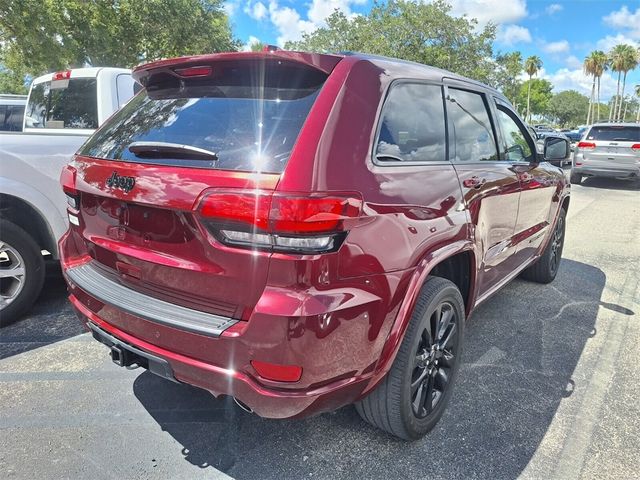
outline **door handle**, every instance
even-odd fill
[[[480,179],[478,176],[473,176],[462,181],[465,188],[473,188],[478,189],[482,187],[486,182],[485,178]]]

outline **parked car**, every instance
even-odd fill
[[[570,179],[571,183],[580,184],[584,176],[640,179],[640,125],[632,123],[600,123],[591,126],[577,145],[574,153]]]
[[[60,171],[91,133],[117,109],[131,98],[134,92],[134,83],[130,70],[113,68],[83,68],[49,74],[36,78],[31,85],[24,117],[20,121],[20,130],[24,126],[24,133],[0,133],[0,246],[0,326],[14,321],[30,308],[39,295],[44,279],[44,263],[42,251],[49,252],[54,259],[58,259],[57,242],[67,228],[66,199],[59,187]]]
[[[69,230],[60,241],[61,259],[73,306],[97,340],[109,347],[112,360],[121,366],[142,366],[170,380],[196,385],[216,395],[231,395],[245,409],[270,418],[302,417],[354,403],[364,420],[405,440],[418,438],[434,427],[447,405],[460,363],[466,320],[476,307],[518,275],[545,284],[556,277],[562,251],[570,187],[561,171],[545,162],[569,156],[568,141],[555,137],[545,140],[544,155],[537,155],[534,140],[506,98],[493,88],[439,69],[394,59],[357,54],[326,55],[281,51],[233,53],[165,60],[138,67],[132,75],[146,88],[89,139],[62,173],[61,182],[68,199]]]
[[[22,131],[24,111],[27,95],[0,94],[0,131],[8,131],[15,132]]]
[[[534,129],[539,132],[556,132],[556,130],[552,127],[548,125],[542,124],[538,124],[534,126]]]

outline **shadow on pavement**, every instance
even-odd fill
[[[66,285],[61,273],[59,263],[51,261],[47,263],[47,271],[43,290],[34,307],[20,320],[0,329],[0,359],[6,358],[21,353],[65,339],[86,332],[75,315],[67,299],[67,292]]]
[[[640,180],[637,179],[633,180],[596,177],[585,177],[582,181],[581,185],[585,187],[592,188],[635,191],[640,191]]]
[[[279,421],[262,419],[241,410],[228,398],[215,399],[204,391],[184,385],[173,384],[144,371],[134,382],[134,394],[157,423],[181,445],[185,460],[203,468],[212,466],[238,479],[299,478],[515,478],[522,472],[534,454],[551,423],[561,400],[571,395],[576,385],[572,375],[586,342],[597,333],[594,327],[606,278],[601,270],[585,264],[564,259],[556,282],[545,286],[517,280],[477,310],[468,326],[463,364],[451,404],[441,421],[427,437],[417,442],[404,443],[361,422],[353,407],[346,407],[336,412],[308,419]],[[607,304],[606,308],[628,311],[627,307]]]

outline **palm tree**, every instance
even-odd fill
[[[531,119],[530,103],[531,85],[532,77],[537,74],[542,67],[542,62],[539,57],[534,55],[527,58],[525,62],[524,67],[525,72],[529,75],[528,91],[527,98],[527,104],[526,117],[528,123]]]
[[[639,101],[636,119],[637,124],[638,123],[640,123],[640,84],[636,84],[634,88],[635,94],[638,98],[638,102]]]
[[[624,121],[624,116],[622,116],[622,105],[625,101],[624,92],[625,94],[626,79],[627,73],[637,67],[639,62],[637,52],[635,48],[629,45],[622,45],[623,49],[621,67],[623,74],[623,80],[621,97],[620,103],[618,107],[617,118],[618,121]]]
[[[589,56],[584,59],[583,65],[583,71],[586,76],[593,76],[592,87],[590,96],[586,121],[587,124],[590,124],[590,118],[591,118],[594,101],[595,85],[596,85],[595,68],[594,63],[591,57]]]
[[[589,102],[586,124],[589,125],[592,117],[592,113],[594,102],[594,98],[596,82],[596,64],[593,55],[594,51],[590,55],[585,58],[583,65],[583,71],[586,76],[593,76],[592,88],[590,97]]]
[[[600,121],[600,84],[601,78],[604,72],[608,69],[609,65],[607,56],[604,52],[600,50],[596,50],[591,53],[589,57],[592,59],[594,66],[594,76],[597,81],[597,92],[596,97],[597,113],[595,117],[595,121]],[[592,113],[592,120],[594,119],[594,115]]]
[[[609,54],[609,60],[613,71],[618,73],[616,96],[614,99],[614,104],[609,113],[609,121],[615,120],[615,112],[617,112],[617,107],[620,94],[620,82],[621,74],[625,64],[625,60],[626,50],[624,44],[620,44],[615,46]]]

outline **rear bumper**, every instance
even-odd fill
[[[585,175],[600,177],[615,178],[629,178],[640,177],[640,166],[630,166],[618,167],[614,165],[605,168],[586,165],[576,166],[575,163],[572,167],[572,171]]]
[[[108,346],[115,344],[132,351],[143,357],[149,357],[164,366],[158,368],[158,363],[151,362],[144,366],[154,373],[170,380],[190,384],[207,390],[216,395],[227,395],[235,397],[260,416],[268,418],[287,418],[302,417],[333,410],[350,403],[356,400],[371,380],[371,375],[355,376],[346,378],[315,388],[296,390],[288,390],[265,387],[244,372],[207,363],[157,346],[134,337],[106,322],[92,312],[72,294],[70,300],[79,316],[87,325],[96,339]]]

